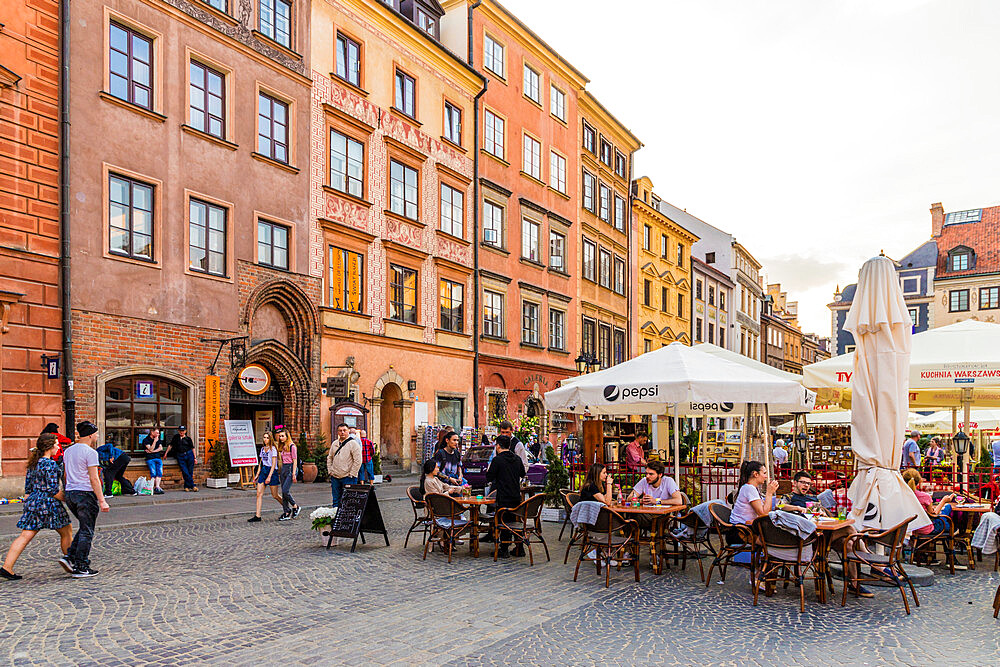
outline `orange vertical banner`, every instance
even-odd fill
[[[214,444],[218,440],[220,421],[220,376],[208,375],[206,379],[205,404],[205,461],[207,462]]]

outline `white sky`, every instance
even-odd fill
[[[649,175],[662,198],[731,233],[764,263],[768,281],[780,283],[798,305],[802,327],[825,336],[830,334],[829,303],[836,285],[855,282],[862,261],[882,250],[898,259],[930,237],[929,205],[941,200],[947,212],[999,204],[1000,194],[1000,0],[617,0],[500,0],[591,80],[588,89],[646,144],[636,159],[636,175]]]

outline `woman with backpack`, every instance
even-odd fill
[[[261,515],[262,503],[265,487],[269,487],[272,496],[278,503],[283,505],[282,496],[279,490],[281,483],[278,461],[280,456],[269,431],[265,431],[262,437],[262,447],[260,451],[259,462],[256,475],[256,511],[254,516],[247,520],[252,523],[262,521]]]
[[[276,426],[275,430],[277,434],[278,461],[280,465],[280,479],[282,503],[284,511],[278,521],[285,521],[296,518],[300,512],[300,508],[295,502],[290,492],[291,486],[294,480],[298,465],[297,448],[292,442],[290,435],[282,426]]]

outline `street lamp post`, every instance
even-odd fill
[[[958,460],[958,469],[961,474],[961,485],[964,490],[967,486],[967,476],[965,470],[964,456],[968,451],[970,439],[964,432],[960,430],[952,437],[952,444],[955,450]]]
[[[599,366],[599,361],[594,355],[582,350],[580,354],[575,360],[576,367],[579,374],[589,373],[597,370]]]

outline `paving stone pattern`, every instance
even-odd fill
[[[549,528],[552,559],[529,567],[521,558],[494,564],[491,558],[471,559],[465,546],[450,566],[438,552],[422,562],[418,536],[404,552],[402,535],[412,516],[407,503],[388,499],[381,503],[393,546],[363,546],[353,555],[344,547],[324,550],[304,514],[295,522],[247,524],[244,518],[214,519],[98,531],[93,558],[99,577],[73,581],[57,566],[54,535],[43,533],[18,564],[22,582],[0,582],[0,653],[10,665],[59,664],[97,665],[258,664],[526,664],[875,665],[994,665],[1000,663],[999,622],[993,620],[990,603],[1000,577],[987,569],[948,576],[938,570],[938,584],[919,590],[922,606],[906,618],[896,590],[879,589],[874,599],[819,605],[808,591],[806,613],[799,614],[797,593],[782,590],[753,608],[745,571],[730,571],[728,583],[707,588],[699,581],[697,566],[653,576],[644,564],[639,585],[625,571],[614,574],[608,591],[591,567],[581,567],[580,580],[574,584],[572,562],[564,567],[556,529]]]

